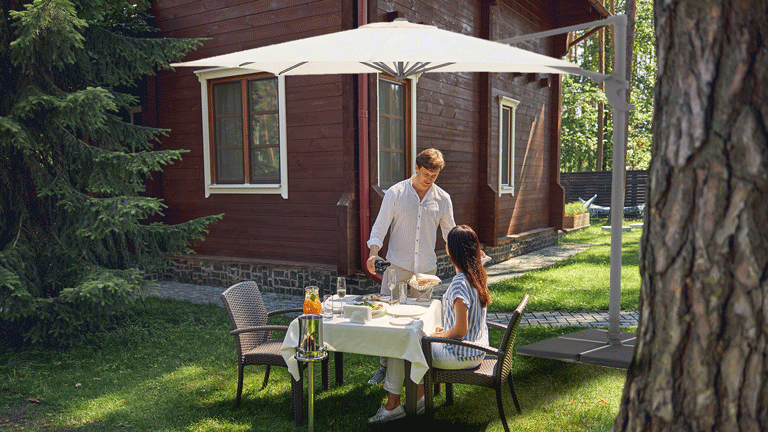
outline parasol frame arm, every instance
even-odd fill
[[[456,62],[448,62],[435,65],[431,62],[417,62],[411,65],[407,62],[398,62],[393,65],[393,67],[384,62],[359,62],[362,64],[369,67],[398,79],[405,79],[447,66],[454,64]]]
[[[511,37],[495,41],[500,43],[507,44],[541,38],[580,30],[609,25],[622,25],[626,26],[627,19],[626,15],[615,15],[608,18],[583,24],[575,25],[546,31]]]

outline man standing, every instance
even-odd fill
[[[390,231],[387,259],[391,264],[383,274],[381,289],[381,294],[391,294],[391,288],[398,283],[407,281],[416,273],[435,274],[437,269],[437,258],[435,252],[437,228],[439,226],[445,241],[449,231],[456,225],[454,221],[452,202],[448,193],[434,183],[445,164],[443,156],[439,150],[433,148],[422,151],[416,158],[415,175],[392,186],[386,192],[367,244],[371,250],[366,265],[371,274],[375,271],[375,260],[382,259],[378,255],[387,232]],[[381,367],[368,384],[378,384],[382,382],[386,373],[386,358],[381,358]]]

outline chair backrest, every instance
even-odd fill
[[[245,281],[233,285],[221,294],[221,298],[229,314],[233,330],[257,326],[267,325],[268,319],[268,314],[261,294],[256,283],[252,281]],[[237,335],[238,348],[243,352],[251,349],[268,339],[270,332],[250,332]]]
[[[499,348],[503,353],[498,360],[496,374],[496,379],[504,382],[512,369],[513,349],[516,336],[522,316],[529,300],[529,295],[526,294],[514,312],[508,325]]]

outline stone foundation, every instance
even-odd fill
[[[268,263],[218,257],[189,255],[175,259],[175,265],[168,268],[162,273],[153,277],[198,285],[227,287],[244,280],[254,280],[263,291],[285,294],[302,295],[304,287],[314,285],[320,287],[322,293],[330,289],[335,290],[337,273],[335,269],[288,263]],[[545,228],[516,235],[500,238],[498,247],[484,246],[483,251],[493,259],[490,264],[502,262],[514,257],[530,253],[557,244],[558,233],[555,228]],[[362,273],[345,276],[349,294],[359,294],[379,292],[379,285]],[[447,279],[455,274],[446,254],[438,254],[438,278]]]

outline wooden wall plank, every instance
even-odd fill
[[[204,199],[200,83],[190,69],[161,73],[157,80],[157,114],[159,126],[173,129],[170,137],[163,140],[163,148],[188,149],[183,160],[167,167],[163,177],[163,193],[169,205],[167,220],[176,222],[223,211],[227,216],[198,248],[199,254],[333,264],[340,255],[349,262],[349,253],[338,248],[356,248],[354,215],[339,211],[336,205],[344,194],[356,195],[356,136],[355,77],[327,76],[286,77],[288,144],[288,200],[276,195],[213,195]],[[548,149],[554,132],[549,105],[556,96],[537,82],[528,84],[507,74],[492,74],[490,102],[486,93],[480,92],[480,73],[446,73],[421,76],[417,89],[417,150],[435,146],[444,152],[448,166],[436,182],[452,195],[457,223],[479,224],[491,221],[491,231],[503,236],[543,227],[547,222],[548,176],[553,164]],[[338,31],[352,21],[342,17],[342,9],[351,12],[348,0],[277,0],[258,2],[239,0],[162,0],[153,3],[160,27],[171,37],[211,37],[200,49],[186,56],[189,60]],[[491,35],[492,40],[542,30],[550,26],[555,1],[503,0],[490,8],[492,28],[481,20],[481,0],[378,0],[371,16],[382,18],[390,11],[401,11],[410,22],[421,22],[472,36]],[[499,197],[488,188],[489,181],[496,179],[498,115],[493,108],[500,93],[522,101],[518,109],[516,153],[517,194]],[[490,137],[480,143],[482,120],[479,113],[483,104],[490,106]],[[494,198],[490,208],[498,209],[498,221],[478,211],[480,199]],[[532,41],[522,47],[543,53],[554,53],[553,42]],[[381,199],[371,190],[371,224],[375,219]],[[488,160],[481,164],[479,150],[489,148]],[[376,149],[375,128],[371,130],[371,149]],[[370,116],[375,119],[375,96]],[[339,213],[345,216],[344,224],[338,222]],[[477,191],[488,189],[482,196]]]

